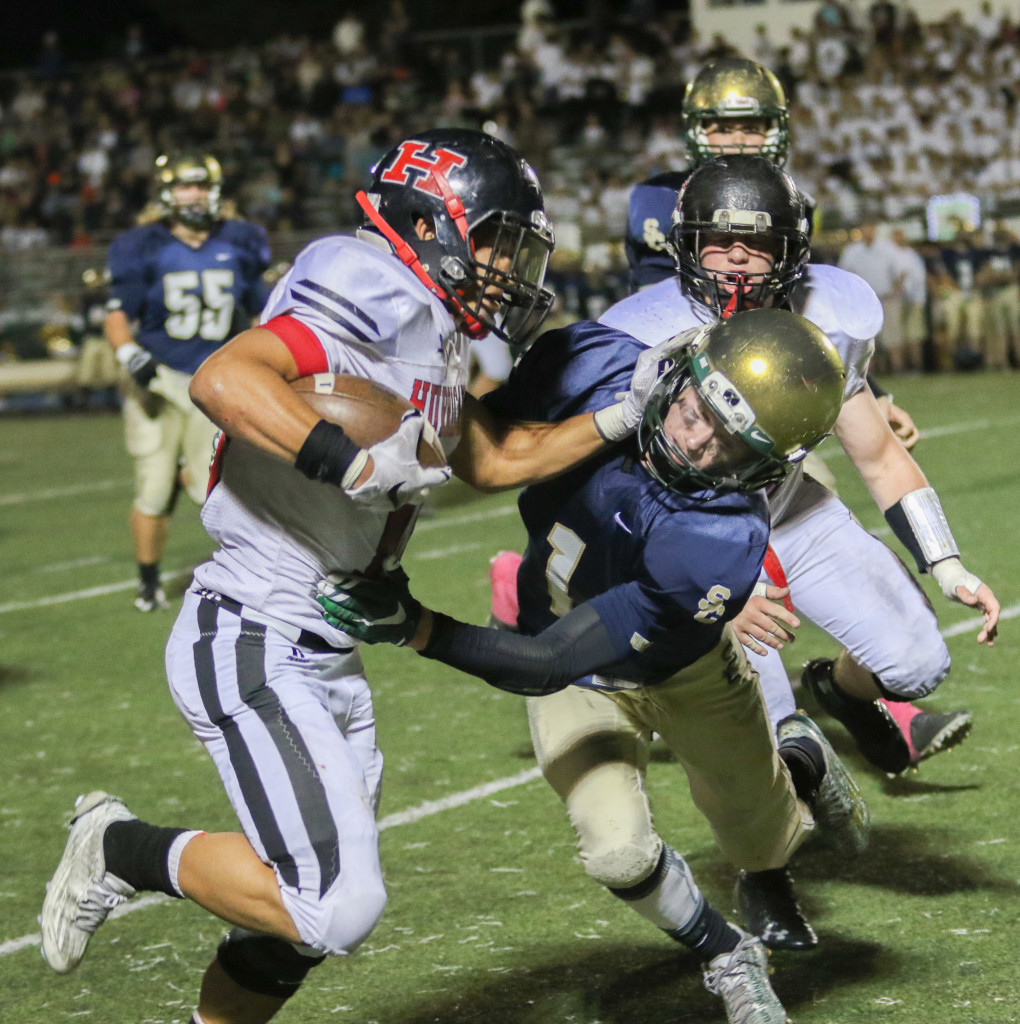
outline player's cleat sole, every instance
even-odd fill
[[[704,968],[704,983],[707,990],[723,999],[729,1024],[790,1024],[785,1011],[769,982],[768,953],[760,940],[741,931],[741,939],[735,949],[714,958]]]
[[[948,751],[967,737],[972,729],[973,717],[970,712],[962,709],[948,713],[923,712],[911,721],[911,740],[914,751],[911,762],[917,763],[943,751]]]
[[[54,970],[62,974],[72,971],[84,957],[90,939],[115,906],[134,895],[133,887],[106,871],[102,837],[112,822],[135,819],[119,799],[101,791],[95,791],[77,799],[69,824],[70,834],[61,860],[47,887],[40,919],[43,957]]]
[[[817,935],[804,917],[797,902],[792,879],[787,868],[754,872],[740,871],[734,894],[745,926],[750,933],[757,936],[768,948],[796,951],[811,949],[818,944]]]
[[[777,738],[780,750],[785,742],[807,740],[815,742],[822,753],[825,770],[813,799],[810,803],[822,839],[832,848],[846,855],[857,856],[867,847],[870,837],[870,813],[858,786],[817,725],[804,712],[797,712],[781,721],[777,728]]]
[[[973,723],[973,716],[969,711],[961,710],[944,713],[924,710],[912,704],[881,701],[898,724],[908,743],[910,754],[910,764],[915,767],[921,762],[941,752],[947,751],[965,739],[970,733]]]
[[[801,683],[823,709],[847,729],[861,753],[872,765],[889,774],[899,774],[911,766],[910,746],[900,727],[884,703],[878,700],[863,700],[851,697],[836,688],[832,675],[833,663],[831,659],[815,659],[804,666],[801,677]]]

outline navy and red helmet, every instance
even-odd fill
[[[379,232],[392,244],[398,257],[462,320],[469,334],[477,338],[491,332],[505,340],[520,343],[533,333],[551,307],[554,295],[543,286],[548,260],[554,246],[554,233],[545,213],[542,190],[534,170],[513,148],[485,132],[465,129],[437,129],[416,134],[398,143],[375,165],[370,186],[355,197],[365,216],[364,227]],[[493,297],[497,290],[503,294],[497,306]],[[478,249],[488,253],[486,260],[478,259]]]

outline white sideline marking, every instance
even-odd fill
[[[377,823],[380,832],[390,828],[413,823],[442,811],[460,806],[489,795],[522,785],[541,777],[541,770],[536,766],[512,776],[501,778],[437,800],[426,802],[386,816]],[[153,906],[177,901],[163,894],[156,893],[147,895],[118,907],[111,912],[110,919],[117,918]],[[41,944],[41,934],[34,933],[0,943],[0,958]]]
[[[138,585],[137,577],[130,579],[73,592],[46,596],[38,599],[0,604],[0,614],[51,606],[102,596],[133,589]],[[461,516],[420,523],[416,526],[416,534],[432,528],[463,525],[468,523],[484,521],[517,513],[516,504]],[[415,556],[427,561],[478,548],[481,544],[472,544],[417,552]],[[186,575],[186,570],[176,570],[163,573],[163,580],[169,580]]]
[[[33,492],[24,492],[17,494],[0,496],[0,506],[9,506],[50,499],[76,496],[85,493],[112,489],[117,487],[130,485],[130,478],[94,481],[61,488],[51,488]]]

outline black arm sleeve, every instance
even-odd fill
[[[867,383],[875,398],[879,398],[889,394],[875,379],[870,372],[866,377]]]
[[[500,689],[527,696],[538,696],[558,691],[572,682],[617,659],[609,634],[595,610],[585,603],[536,636],[527,636],[465,624],[435,612],[431,638],[420,654],[477,677]]]

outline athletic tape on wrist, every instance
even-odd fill
[[[904,545],[915,559],[919,572],[926,572],[934,563],[960,554],[937,494],[933,488],[927,487],[909,492],[898,502],[885,511],[885,517],[894,534]]]

